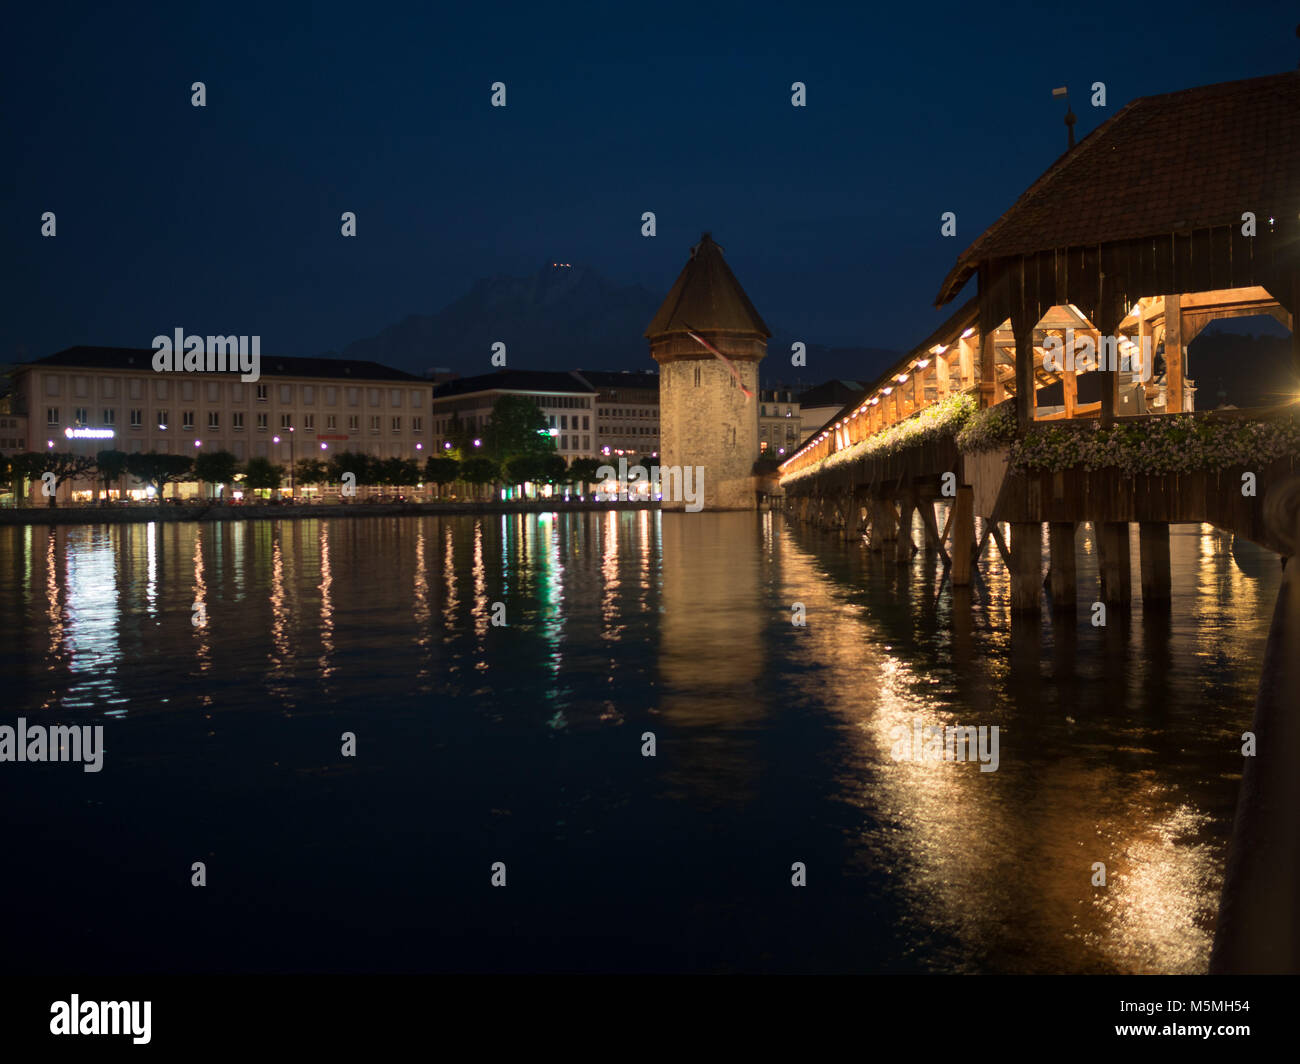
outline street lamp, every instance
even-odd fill
[[[295,460],[294,433],[295,429],[291,426],[289,429],[290,435],[289,440],[291,447],[291,463],[290,467],[291,481],[291,500],[295,494],[295,482],[294,478],[295,474],[294,467]],[[278,434],[273,437],[273,442],[277,444],[281,444],[281,438]]]

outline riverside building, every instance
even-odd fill
[[[229,372],[158,373],[153,369],[153,350],[80,346],[12,367],[8,419],[23,426],[22,446],[10,450],[59,450],[92,455],[107,448],[130,453],[196,454],[201,450],[228,451],[241,461],[266,457],[287,470],[292,460],[327,459],[331,451],[359,452],[378,458],[425,459],[432,439],[429,381],[375,362],[340,359],[262,356],[260,380],[248,384]],[[59,502],[92,499],[96,485],[86,480],[59,485]],[[122,487],[109,489],[109,497],[144,498],[145,488],[127,476]],[[177,485],[181,497],[200,493],[197,482]],[[315,486],[299,485],[298,495],[314,493]],[[6,429],[5,439],[18,440],[18,430]]]

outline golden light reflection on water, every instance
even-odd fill
[[[202,530],[196,529],[194,535],[193,553],[194,583],[194,597],[191,621],[197,638],[196,655],[200,676],[211,670],[212,649],[208,638],[209,628],[209,620],[207,616],[207,588],[204,578],[203,539]],[[204,684],[199,696],[202,703],[205,707],[212,705],[211,686]]]
[[[452,527],[450,523],[443,529],[443,546],[442,569],[445,586],[445,593],[443,597],[442,626],[444,634],[444,641],[450,641],[456,628],[457,614],[459,603],[456,569],[456,555]]]
[[[319,533],[320,583],[318,587],[320,594],[321,639],[322,651],[317,663],[321,678],[327,692],[334,672],[333,659],[335,653],[334,634],[333,576],[331,559],[330,522],[322,520]]]
[[[623,628],[619,621],[618,603],[621,596],[619,569],[619,549],[618,514],[611,510],[600,519],[600,532],[602,556],[602,587],[601,600],[602,636],[607,641],[618,641]]]
[[[480,663],[489,626],[491,610],[487,595],[486,574],[484,567],[483,534],[483,521],[475,519],[473,530],[473,547],[471,571],[473,575],[473,606],[471,612],[474,622],[474,630],[479,642]]]
[[[271,533],[271,557],[270,606],[271,612],[269,661],[270,665],[267,677],[267,688],[282,700],[287,709],[293,702],[293,692],[289,682],[292,678],[292,649],[289,636],[291,618],[286,598],[286,580],[284,554],[280,533],[278,529]]]
[[[415,544],[415,573],[413,583],[413,596],[412,615],[415,622],[415,643],[421,650],[419,670],[417,674],[418,679],[427,680],[431,672],[431,661],[430,650],[432,641],[430,631],[431,608],[429,602],[429,587],[425,549],[425,538],[423,526],[419,527]],[[427,685],[422,685],[421,689],[427,690]]]
[[[1131,742],[1071,747],[1069,722],[1041,718],[1044,708],[1029,704],[1030,720],[1008,700],[992,701],[976,714],[944,669],[919,665],[893,653],[891,645],[909,635],[852,602],[852,590],[826,580],[818,559],[790,535],[779,545],[784,599],[802,599],[815,622],[799,635],[798,658],[818,665],[796,676],[796,698],[820,702],[843,721],[846,749],[843,798],[862,811],[861,860],[865,871],[884,868],[909,898],[911,913],[924,913],[918,932],[935,931],[963,945],[955,967],[1002,970],[1199,972],[1206,968],[1221,879],[1222,850],[1205,839],[1210,816],[1187,801],[1182,788],[1157,785],[1153,775],[1116,771],[1115,756],[1178,756],[1139,725]],[[1198,571],[1194,625],[1173,639],[1172,653],[1206,654],[1238,607],[1252,612],[1261,587],[1244,579],[1219,547],[1202,536],[1175,535],[1171,551],[1175,573]],[[977,765],[892,759],[894,739],[915,722],[946,725],[1000,725],[1001,765],[997,773],[980,773]],[[996,661],[1005,656],[1004,607],[996,601],[1002,561],[995,555],[983,574],[993,601],[987,628],[974,636],[988,648],[968,664],[958,683],[965,689],[1003,686]],[[1149,662],[1138,660],[1119,679],[1137,706],[1142,685],[1151,682]],[[867,561],[866,579],[890,579],[889,562]],[[1108,888],[1091,886],[1095,861],[1107,866]],[[1093,554],[1090,537],[1081,536],[1077,552],[1082,564]],[[1043,745],[1045,735],[1064,722],[1068,727]],[[1137,642],[1135,625],[1126,639]]]
[[[58,571],[55,528],[52,526],[46,539],[46,549],[44,555],[46,575],[45,586],[48,645],[46,654],[47,672],[58,673],[66,667],[61,650],[63,642],[63,622],[57,575]],[[57,696],[52,692],[42,704],[42,709],[49,709],[57,700]]]
[[[1113,856],[1107,867],[1107,889],[1095,891],[1094,904],[1100,915],[1102,931],[1084,935],[1087,946],[1112,957],[1118,969],[1134,972],[1186,974],[1204,973],[1211,944],[1221,876],[1220,858],[1211,846],[1194,840],[1208,823],[1208,817],[1186,804],[1170,805],[1171,797],[1159,795],[1153,787],[1145,796],[1148,806],[1107,827]]]

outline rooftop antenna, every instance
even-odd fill
[[[1075,147],[1075,139],[1074,126],[1077,120],[1068,103],[1068,85],[1052,89],[1052,97],[1065,97],[1067,104],[1067,110],[1064,120],[1068,133],[1068,142],[1067,151]],[[1300,26],[1297,31],[1300,33]]]

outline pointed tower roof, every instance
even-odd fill
[[[711,233],[705,232],[691,251],[691,256],[644,334],[648,339],[671,332],[700,331],[750,332],[769,338],[771,333],[723,258],[721,247],[713,241]]]

